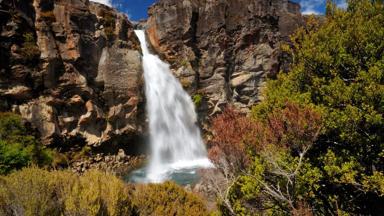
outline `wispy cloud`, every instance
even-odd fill
[[[340,0],[336,2],[337,6],[338,7],[344,9],[345,9],[349,6],[348,5],[346,1],[347,0]]]
[[[111,0],[92,0],[90,1],[96,2],[110,6],[112,6]]]
[[[326,0],[293,0],[295,1],[299,3],[300,3],[302,9],[302,13],[306,15],[311,14],[323,14],[325,11],[326,4]],[[336,6],[343,9],[346,9],[348,5],[346,0],[335,0]]]
[[[299,2],[302,8],[302,13],[307,15],[308,14],[320,14],[321,12],[321,8],[324,6],[325,0],[299,0]]]
[[[318,15],[322,13],[318,11],[313,9],[304,9],[302,12],[302,14],[307,15],[312,15],[310,14]]]

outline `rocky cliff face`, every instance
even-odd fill
[[[94,146],[102,146],[107,143],[131,143],[121,138],[129,139],[141,134],[144,123],[144,118],[142,83],[142,72],[139,43],[133,31],[133,26],[125,15],[105,6],[85,0],[25,0],[21,1],[1,0],[0,21],[0,58],[0,111],[7,111],[11,110],[20,114],[39,130],[43,141],[47,145],[58,145],[62,148],[69,147],[77,142],[85,143]]]
[[[179,77],[183,85],[192,95],[197,94],[204,99],[200,109],[202,113],[211,115],[220,110],[222,106],[230,102],[246,113],[251,106],[262,99],[260,93],[266,77],[274,75],[281,69],[279,46],[281,42],[287,38],[302,22],[299,5],[286,0],[161,0],[149,9],[149,18],[146,25],[148,37],[154,49],[173,65],[175,75]]]

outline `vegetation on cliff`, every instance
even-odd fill
[[[224,214],[248,215],[257,213],[307,215],[317,214],[326,215],[346,215],[353,214],[376,215],[383,212],[384,178],[384,116],[384,44],[382,38],[384,38],[384,6],[382,1],[350,1],[346,12],[329,3],[326,19],[321,24],[312,18],[305,28],[300,29],[292,38],[293,46],[282,46],[293,60],[290,71],[279,75],[277,79],[268,81],[264,101],[253,108],[253,118],[241,117],[233,111],[228,111],[214,120],[213,125],[216,136],[211,151],[212,157],[229,179],[227,196],[221,197],[220,203]],[[240,129],[236,133],[230,129],[235,126]],[[218,152],[223,155],[217,158]]]
[[[12,113],[0,113],[0,174],[7,174],[13,171],[32,164],[39,165],[43,166],[48,165],[52,162],[52,151],[43,148],[41,144],[38,140],[24,125],[20,116]]]

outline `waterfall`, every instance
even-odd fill
[[[140,41],[143,54],[143,64],[145,84],[145,93],[147,101],[147,110],[149,121],[149,131],[151,152],[149,164],[147,170],[146,178],[151,182],[160,182],[166,180],[168,175],[175,170],[203,167],[211,167],[212,165],[208,159],[206,151],[197,123],[197,117],[194,105],[191,98],[171,72],[169,64],[162,61],[158,56],[151,54],[148,48],[144,31],[140,30],[136,30],[135,32]]]

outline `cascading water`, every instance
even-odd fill
[[[146,181],[153,182],[160,182],[166,180],[174,171],[202,167],[211,167],[212,165],[208,159],[205,147],[200,134],[200,131],[196,124],[197,120],[194,105],[190,97],[184,90],[178,80],[173,76],[167,63],[161,61],[159,57],[150,53],[148,48],[144,31],[140,30],[136,30],[135,32],[140,41],[143,54],[143,64],[145,84],[145,92],[147,100],[147,109],[149,121],[150,142],[151,150],[151,158],[146,171]]]

